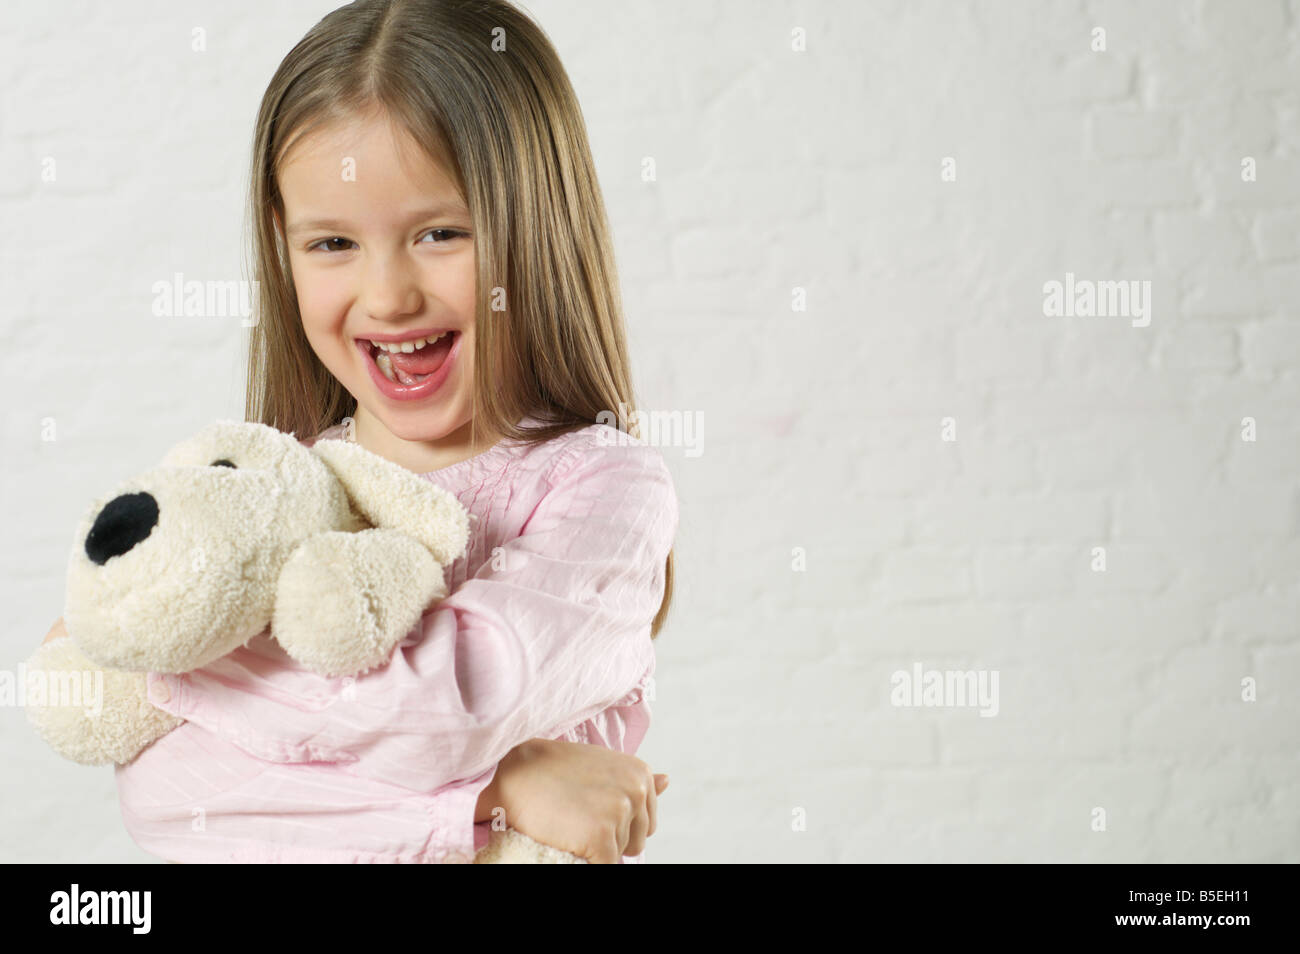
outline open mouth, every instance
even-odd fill
[[[446,331],[421,338],[398,342],[380,342],[358,339],[358,343],[363,347],[378,370],[389,382],[405,387],[416,386],[427,380],[439,370],[448,359],[459,333],[454,331]]]

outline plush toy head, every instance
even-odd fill
[[[440,487],[351,443],[324,440],[307,449],[294,436],[265,425],[219,420],[170,450],[158,466],[131,479],[96,501],[79,524],[69,562],[64,624],[80,649],[103,667],[158,672],[188,672],[220,658],[272,624],[279,596],[291,604],[308,604],[312,595],[291,587],[284,574],[298,557],[297,579],[307,575],[310,550],[322,551],[321,534],[356,533],[368,528],[388,528],[404,539],[385,538],[391,567],[373,567],[380,574],[399,565],[412,544],[424,547],[425,582],[407,602],[397,620],[383,620],[387,628],[411,627],[439,592],[442,567],[462,553],[468,537],[468,516],[455,498]],[[383,561],[378,540],[367,538],[370,559]],[[292,629],[291,608],[284,608],[285,625]],[[342,658],[337,668],[352,668]]]
[[[68,566],[65,624],[85,654],[111,668],[179,673],[202,667],[259,634],[271,620],[280,573],[294,550],[306,539],[329,530],[359,530],[365,525],[351,509],[345,487],[323,458],[303,447],[294,437],[258,423],[218,422],[174,447],[155,468],[129,480],[93,503],[78,526]],[[168,639],[142,639],[140,634],[155,631],[162,613],[168,620]]]

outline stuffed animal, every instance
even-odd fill
[[[147,698],[146,672],[183,673],[206,666],[267,629],[292,659],[325,676],[357,675],[385,664],[431,603],[447,595],[443,569],[466,551],[469,517],[454,495],[354,443],[326,438],[307,448],[292,435],[263,424],[222,419],[172,448],[158,465],[95,501],[78,526],[68,566],[64,621],[69,637],[44,643],[26,664],[29,672],[103,672],[103,708],[92,714],[83,706],[27,703],[28,718],[48,744],[67,758],[88,765],[124,764],[184,720],[153,706]],[[586,863],[507,828],[476,854],[474,863]]]

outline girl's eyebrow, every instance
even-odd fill
[[[407,218],[408,223],[446,216],[453,217],[468,217],[468,211],[461,202],[443,202],[425,209],[413,212]],[[287,234],[294,235],[307,231],[326,230],[348,231],[350,227],[345,221],[335,219],[318,218],[307,220],[295,221],[288,226]]]

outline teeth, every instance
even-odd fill
[[[381,352],[375,357],[375,363],[383,375],[392,382],[398,383],[394,373],[394,371],[389,353]]]
[[[382,351],[393,353],[401,352],[408,353],[421,349],[428,344],[435,342],[450,332],[444,333],[410,341],[398,342],[379,342],[375,341],[369,342]]]

